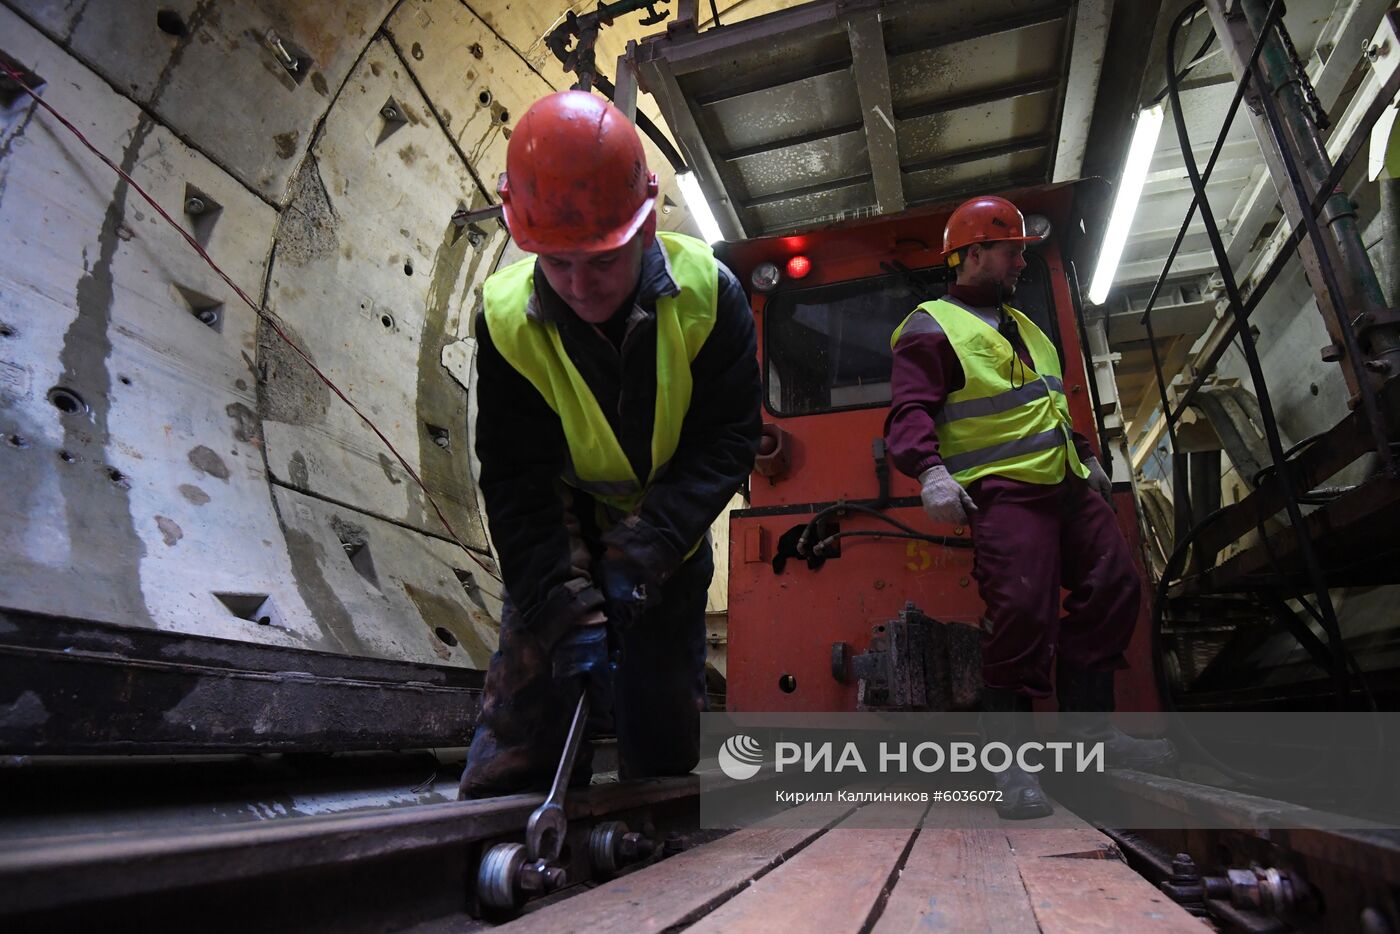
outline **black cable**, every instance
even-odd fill
[[[1322,431],[1309,436],[1294,444],[1284,452],[1284,464],[1290,463],[1295,455],[1299,452],[1327,435],[1330,431]],[[1251,479],[1252,485],[1256,488],[1274,472],[1278,469],[1276,464],[1269,464],[1260,468]]]
[[[1347,650],[1343,661],[1358,680],[1372,713],[1378,712],[1378,706],[1354,654]],[[1263,518],[1260,517],[1256,528],[1275,573],[1281,573],[1281,563],[1273,548],[1271,540],[1267,537]],[[1325,623],[1318,609],[1302,595],[1295,598],[1299,604],[1318,625],[1325,630]],[[1281,603],[1283,598],[1277,597]],[[1309,647],[1304,645],[1305,650]]]
[[[1176,40],[1187,18],[1198,14],[1205,5],[1199,1],[1182,12],[1173,24],[1168,39],[1168,89],[1182,155],[1220,270],[1242,342],[1241,349],[1259,400],[1261,417],[1275,468],[1287,462],[1260,362],[1248,329],[1246,313],[1198,171],[1181,109],[1178,83],[1169,63],[1174,60]],[[1307,533],[1290,473],[1286,470],[1277,471],[1290,521],[1319,606],[1302,601],[1327,635],[1331,662],[1331,677],[1339,706],[1344,706],[1349,693],[1348,673],[1360,673],[1360,666],[1343,641],[1325,576]],[[1153,605],[1152,649],[1161,698],[1169,709],[1177,713],[1171,688],[1167,682],[1160,643],[1164,614],[1171,583],[1182,574],[1188,550],[1199,533],[1234,507],[1225,507],[1206,516],[1178,542],[1158,582]],[[1194,751],[1229,777],[1252,784],[1297,785],[1311,777],[1318,769],[1287,780],[1255,775],[1226,766],[1183,729],[1175,732]],[[1284,574],[1268,538],[1261,533],[1261,538],[1272,567],[1279,576]],[[1250,61],[1251,67],[1237,89],[1236,100],[1255,65],[1265,36],[1261,33]],[[1277,13],[1282,0],[1274,0],[1265,19],[1265,32]],[[1362,677],[1362,687],[1374,711],[1374,700]],[[1159,385],[1163,377],[1154,352]],[[1312,439],[1306,439],[1289,449],[1291,453]],[[1271,122],[1276,122],[1276,114],[1269,108]]]
[[[1076,266],[1072,260],[1065,263],[1065,271],[1068,282],[1072,305],[1075,315],[1081,348],[1081,355],[1087,365],[1087,378],[1101,457],[1101,463],[1106,473],[1111,477],[1113,472],[1113,462],[1112,451],[1105,438],[1105,428],[1092,353],[1090,346]]]
[[[1179,714],[1163,663],[1161,640],[1165,609],[1170,585],[1183,571],[1188,550],[1195,538],[1211,524],[1230,511],[1230,507],[1224,507],[1211,513],[1190,529],[1177,544],[1158,581],[1153,603],[1153,625],[1150,639],[1159,694],[1169,713]],[[1188,730],[1179,726],[1171,732],[1173,739],[1190,750],[1193,757],[1203,761],[1232,780],[1250,786],[1290,787],[1303,784],[1311,780],[1329,764],[1325,759],[1319,759],[1304,775],[1283,779],[1273,776],[1264,776],[1238,769],[1226,764],[1203,746]]]
[[[636,126],[649,137],[660,153],[665,157],[675,173],[691,171],[684,159],[661,130],[643,113],[639,110],[633,115]],[[594,86],[607,97],[609,101],[614,101],[616,91],[615,86],[605,75],[600,72],[595,75]]]
[[[1185,65],[1176,75],[1176,80],[1178,84],[1188,76],[1192,70],[1205,60],[1205,54],[1214,42],[1215,38],[1213,27],[1190,62]],[[1161,102],[1169,93],[1169,87],[1164,85],[1163,89],[1150,101],[1150,105],[1155,105]]]
[[[1168,68],[1168,84],[1173,116],[1182,157],[1223,282],[1231,310],[1235,317],[1245,359],[1259,404],[1261,417],[1271,456],[1276,465],[1284,462],[1284,452],[1264,373],[1244,316],[1244,307],[1228,256],[1198,169],[1186,125],[1175,74]],[[1348,693],[1347,671],[1342,659],[1341,632],[1323,573],[1301,512],[1292,478],[1287,470],[1280,470],[1278,476],[1290,525],[1294,531],[1301,556],[1325,622],[1325,629],[1334,660],[1332,674],[1340,706]],[[1186,16],[1195,14],[1204,4],[1199,2],[1189,7],[1174,23],[1168,37],[1167,55],[1169,62],[1175,59],[1176,43]],[[1273,0],[1266,22],[1271,21],[1281,6],[1281,0]],[[1262,98],[1271,117],[1277,122],[1266,93]],[[1256,48],[1264,41],[1262,34]]]
[[[876,509],[858,503],[839,503],[817,512],[808,523],[806,529],[797,544],[799,554],[806,554],[806,543],[817,534],[817,526],[824,519],[831,515],[846,512],[855,512],[878,519],[896,528],[903,534],[897,535],[882,532],[878,537],[899,537],[919,540],[954,548],[972,548],[972,540],[956,537],[932,535],[919,530]],[[851,530],[852,534],[863,530]],[[848,533],[833,533],[839,536]]]
[[[1141,321],[1146,329],[1167,432],[1174,452],[1179,450],[1175,429],[1176,420],[1194,389],[1183,395],[1183,405],[1174,413],[1168,397],[1151,317],[1152,312],[1168,277],[1168,273],[1178,254],[1203,196],[1205,180],[1211,176],[1223,149],[1227,137],[1245,93],[1251,82],[1251,72],[1246,72],[1243,80],[1237,85],[1206,167],[1198,193],[1193,187],[1193,199],[1186,216],[1166,257],[1162,271],[1159,275],[1148,298]],[[1265,41],[1262,33],[1251,52],[1250,61],[1256,61]],[[1269,10],[1266,25],[1280,12],[1281,3],[1276,1]],[[1193,17],[1205,8],[1202,2],[1187,10]],[[1168,90],[1175,86],[1170,79],[1172,64],[1168,61]],[[1257,288],[1250,301],[1256,302],[1263,294]]]
[[[948,547],[969,549],[973,547],[972,540],[928,534],[878,530],[844,530],[832,534],[821,539],[813,548],[813,554],[820,556],[830,544],[847,537],[891,538],[921,541]]]
[[[912,535],[921,535],[925,533],[872,507],[857,503],[846,502],[832,505],[825,508],[815,514],[808,524],[809,528],[831,515],[847,511],[870,515]]]

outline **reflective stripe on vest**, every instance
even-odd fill
[[[1022,313],[1007,306],[1031,357],[1034,369],[1025,368],[1007,339],[973,311],[947,298],[921,305],[904,320],[891,337],[892,349],[903,334],[938,329],[947,336],[963,368],[965,385],[951,394],[937,417],[942,461],[956,480],[965,485],[990,474],[1038,484],[1060,483],[1067,470],[1082,478],[1088,474],[1074,450],[1071,423],[1056,349],[1042,331]],[[1016,389],[1011,380],[1013,365],[1017,378]]]
[[[658,233],[680,294],[659,297],[656,303],[656,401],[651,449],[652,467],[645,484],[637,476],[593,393],[570,359],[555,325],[528,318],[526,309],[534,289],[535,258],[527,258],[489,276],[483,287],[484,311],[492,341],[507,363],[530,382],[560,419],[566,441],[568,460],[560,479],[592,496],[618,514],[630,514],[639,506],[648,484],[664,472],[677,448],[692,391],[690,366],[714,327],[718,290],[718,270],[711,248],[700,240],[673,233]]]

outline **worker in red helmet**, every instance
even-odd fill
[[[1126,666],[1123,656],[1138,617],[1142,586],[1112,509],[1112,484],[1085,438],[1072,430],[1057,348],[1029,318],[1007,303],[1026,264],[1027,235],[1022,213],[1008,200],[990,196],[971,199],[952,212],[945,229],[943,252],[957,279],[942,298],[919,306],[892,334],[892,406],[886,422],[887,446],[896,468],[920,481],[923,508],[934,523],[971,527],[974,546],[974,572],[985,607],[982,648],[984,731],[993,738],[1016,740],[1033,700],[1057,693],[1062,709],[1093,714],[1069,719],[1078,739],[1104,742],[1108,766],[1156,769],[1169,765],[1173,753],[1167,740],[1136,740],[1111,727],[1114,672]],[[1020,819],[1044,816],[1052,811],[1034,775],[1014,765],[997,777],[1004,796],[997,808],[1003,818]],[[1060,588],[1068,591],[1061,619]]]
[[[530,107],[511,134],[500,194],[506,226],[519,247],[537,255],[495,272],[483,285],[483,309],[476,319],[480,485],[506,591],[499,646],[486,674],[485,697],[460,788],[463,798],[545,789],[553,778],[580,691],[590,690],[595,721],[612,709],[624,777],[687,774],[698,762],[699,714],[705,707],[705,606],[713,565],[707,531],[752,467],[760,433],[760,386],[751,309],[737,281],[701,240],[656,230],[657,185],[634,126],[615,106],[584,91],[548,95]],[[587,782],[591,755],[586,748],[577,757],[574,781]]]

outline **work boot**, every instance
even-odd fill
[[[1030,698],[1016,692],[984,687],[982,693],[981,735],[984,743],[1001,742],[1009,746],[1014,754],[1028,732],[1031,708]],[[1002,800],[995,803],[996,812],[1003,820],[1025,820],[1048,816],[1054,812],[1035,775],[1023,769],[1013,761],[1007,769],[994,775],[995,788],[1002,793]]]
[[[1130,769],[1154,772],[1168,772],[1174,769],[1176,758],[1174,746],[1169,739],[1141,739],[1130,736],[1113,725],[1109,716],[1115,709],[1113,681],[1114,671],[1089,671],[1060,663],[1057,672],[1057,693],[1061,711],[1076,714],[1065,732],[1070,740],[1086,743],[1104,743],[1104,766],[1109,769]]]

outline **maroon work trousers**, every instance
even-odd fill
[[[1086,482],[1070,475],[1057,485],[1031,484],[993,476],[969,484],[968,490],[979,510],[970,520],[974,539],[974,575],[987,610],[983,622],[983,679],[988,687],[1015,691],[1035,698],[1052,694],[1052,673],[1057,660],[1081,669],[1099,671],[1127,667],[1123,658],[1139,614],[1141,582],[1113,510]],[[1061,587],[1067,592],[1061,617]]]

